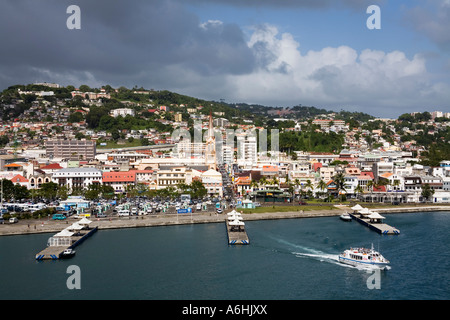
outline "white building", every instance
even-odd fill
[[[58,171],[53,174],[52,178],[52,182],[56,183],[60,186],[66,186],[70,190],[78,188],[82,188],[86,189],[89,185],[94,183],[101,184],[102,182],[102,171],[98,169],[92,168],[66,168]]]
[[[359,183],[358,178],[357,176],[345,176],[344,179],[345,186],[344,184],[345,192],[345,194],[356,194],[356,193],[355,189],[357,188]]]
[[[222,197],[223,195],[223,188],[222,175],[218,171],[211,169],[202,173],[201,177],[203,185],[204,185],[207,190],[208,194],[214,196],[218,196]]]
[[[433,203],[446,203],[446,204],[450,203],[450,192],[438,191],[436,191],[433,195]]]
[[[247,134],[236,134],[237,140],[237,164],[242,167],[246,168],[250,168],[257,163],[257,142],[256,135],[245,133]]]
[[[116,117],[120,116],[124,117],[128,115],[134,116],[135,115],[135,111],[133,109],[127,108],[121,108],[117,109],[111,110],[111,116]]]

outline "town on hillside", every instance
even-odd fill
[[[121,200],[136,197],[174,199],[189,194],[190,205],[207,201],[220,211],[223,206],[249,208],[262,205],[357,201],[394,204],[409,203],[450,203],[450,112],[419,112],[401,115],[396,119],[376,118],[368,114],[344,111],[336,112],[300,105],[289,108],[207,101],[167,91],[105,86],[99,88],[64,86],[52,83],[36,83],[28,85],[14,85],[2,91],[0,97],[0,166],[2,204],[41,201],[54,204],[75,196],[89,200]],[[186,135],[176,134],[181,128]]]

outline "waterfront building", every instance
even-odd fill
[[[103,172],[102,177],[102,184],[110,186],[114,189],[115,193],[123,193],[127,191],[127,186],[136,184],[136,171],[132,170],[131,171],[117,172]]]
[[[163,189],[168,187],[172,187],[176,188],[178,184],[187,184],[187,185],[191,184],[194,176],[200,177],[201,172],[185,166],[184,164],[179,166],[161,166],[157,172],[156,171],[157,190]]]
[[[52,178],[52,182],[56,183],[60,186],[66,186],[69,190],[80,189],[84,189],[88,188],[92,184],[102,184],[102,174],[101,170],[94,168],[65,168],[58,171],[54,172]]]
[[[223,188],[222,175],[218,171],[211,169],[209,169],[201,174],[201,180],[205,188],[207,189],[208,195],[213,196],[218,196],[222,197],[223,195]]]
[[[443,180],[443,191],[450,191],[450,177],[446,177],[442,178]]]

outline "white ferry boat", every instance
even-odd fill
[[[378,252],[374,250],[372,245],[371,249],[365,248],[352,248],[343,252],[339,255],[339,262],[350,265],[355,266],[376,266],[382,269],[386,268],[390,262],[386,259]]]

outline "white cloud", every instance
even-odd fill
[[[443,96],[448,98],[449,94],[443,93],[449,86],[445,84],[432,84],[426,69],[426,62],[423,56],[419,55],[409,58],[401,51],[386,52],[368,49],[359,53],[349,46],[326,47],[318,51],[301,52],[300,45],[291,34],[286,33],[280,34],[275,26],[265,25],[255,29],[248,42],[249,47],[254,51],[258,61],[258,68],[250,74],[230,76],[228,81],[234,85],[234,100],[260,104],[288,105],[303,104],[328,106],[357,106],[371,108],[378,107],[378,112],[384,108],[386,112],[392,112],[392,108],[407,108],[421,103],[425,106],[431,103],[439,103]],[[370,109],[362,110],[370,113]]]

